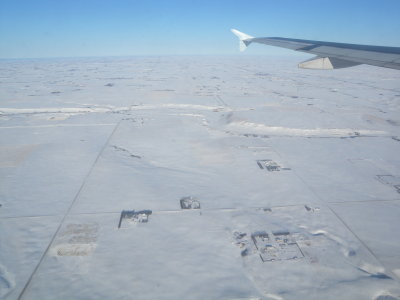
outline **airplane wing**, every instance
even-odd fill
[[[232,32],[239,37],[240,43],[240,50],[244,51],[249,44],[254,43],[258,43],[285,48],[316,55],[317,56],[298,65],[300,68],[311,69],[336,69],[349,67],[364,64],[395,69],[400,69],[400,47],[373,46],[369,45],[350,44],[329,42],[308,40],[274,37],[253,37],[244,33],[232,28]]]

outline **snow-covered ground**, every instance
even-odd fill
[[[159,57],[15,60],[0,61],[0,299],[330,299],[400,299],[400,71],[364,66],[332,71],[297,70],[295,59],[243,56],[221,57],[172,57]]]

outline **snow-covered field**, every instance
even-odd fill
[[[222,57],[172,57],[157,57],[20,60],[0,61],[0,299],[364,299],[400,299],[400,71],[365,66],[333,71],[313,71],[296,69],[296,59],[242,56]]]

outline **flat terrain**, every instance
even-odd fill
[[[365,66],[333,71],[297,70],[296,60],[263,56],[201,57],[155,57],[27,60],[0,61],[0,299],[242,299],[400,299],[400,71]]]

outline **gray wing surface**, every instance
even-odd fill
[[[313,54],[317,56],[299,64],[299,68],[314,69],[335,69],[349,67],[364,64],[395,69],[400,69],[400,47],[392,47],[364,45],[340,43],[286,38],[276,37],[253,37],[236,30],[232,28],[232,32],[240,38],[240,48],[242,52],[246,47],[252,43],[258,43],[285,48],[293,50]]]

